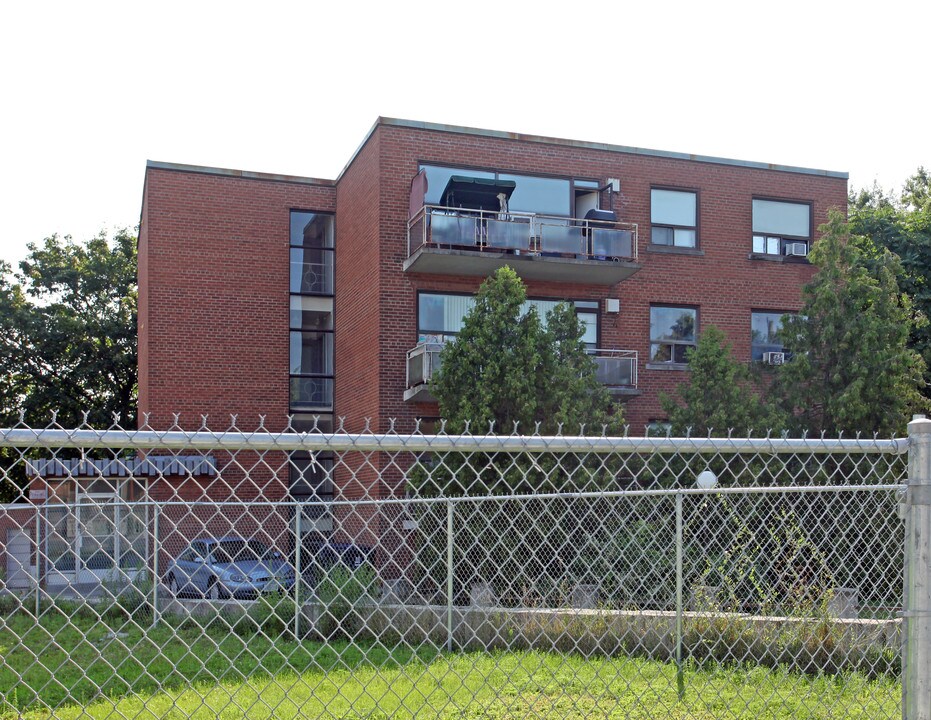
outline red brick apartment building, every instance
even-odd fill
[[[383,118],[379,118],[337,179],[326,180],[154,162],[147,163],[139,242],[139,408],[154,428],[167,427],[178,412],[183,427],[198,427],[203,413],[220,422],[236,413],[242,426],[251,429],[261,414],[270,429],[284,429],[289,413],[298,428],[331,426],[333,417],[345,417],[347,429],[360,429],[369,417],[373,431],[384,431],[393,417],[404,427],[439,414],[428,385],[442,343],[454,337],[481,279],[507,263],[526,281],[529,298],[543,310],[563,299],[575,304],[602,381],[609,387],[635,434],[663,417],[657,396],[688,380],[685,354],[703,328],[714,325],[725,331],[739,359],[778,363],[781,348],[775,335],[782,314],[800,309],[800,288],[814,273],[805,256],[830,208],[845,208],[848,176],[844,173]],[[300,497],[317,489],[291,479],[291,492]]]
[[[182,428],[197,429],[204,414],[221,430],[235,413],[240,429],[285,429],[291,415],[295,429],[331,429],[334,417],[344,417],[346,429],[384,431],[395,418],[401,431],[439,414],[429,388],[442,343],[454,338],[481,279],[507,263],[526,281],[530,301],[544,311],[558,300],[574,303],[602,381],[609,387],[635,434],[663,418],[657,395],[688,380],[685,352],[709,324],[723,329],[741,361],[779,362],[779,318],[800,308],[800,288],[814,273],[805,256],[830,208],[846,206],[847,174],[568,140],[380,118],[335,181],[152,162],[147,164],[139,240],[139,411],[154,429],[167,429],[179,412]],[[399,516],[335,518],[324,504],[328,497],[389,496],[404,491],[399,466],[374,454],[351,469],[352,459],[270,453],[262,458],[216,452],[207,457],[155,457],[106,461],[48,459],[31,464],[30,499],[47,503],[46,569],[33,568],[49,585],[91,581],[119,568],[142,568],[154,552],[145,529],[155,521],[130,502],[140,498],[194,500],[301,500],[304,538],[328,535],[392,549],[388,575],[404,573],[406,539]],[[286,550],[292,512],[259,508],[165,508],[160,513],[158,573],[194,536],[262,533]],[[10,542],[24,552],[20,565],[26,567],[35,526],[26,513]],[[115,500],[128,502],[118,518],[110,508]]]

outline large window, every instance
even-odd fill
[[[508,203],[508,209],[513,212],[520,212],[562,216],[572,215],[573,191],[573,183],[568,179],[543,177],[428,165],[421,165],[427,176],[428,187],[424,201],[429,204],[442,204],[444,190],[453,175],[514,182],[515,186]],[[588,188],[592,183],[581,182],[580,187]]]
[[[680,364],[687,363],[687,351],[696,346],[698,312],[696,308],[669,306],[651,306],[650,311],[650,336],[651,342],[650,363],[663,363]]]
[[[651,244],[691,248],[695,248],[697,244],[697,196],[696,192],[652,188],[651,193]]]
[[[333,313],[334,219],[332,215],[306,211],[291,211],[290,218],[290,307],[289,317],[290,339],[290,407],[292,411],[313,410],[328,411],[332,409],[334,376]]]
[[[418,335],[420,342],[430,338],[445,340],[454,338],[461,330],[465,316],[474,305],[474,298],[469,295],[458,295],[422,292],[418,296]],[[597,346],[598,336],[598,304],[594,301],[568,301],[575,307],[577,316],[584,324],[585,328],[582,340],[591,350]],[[532,306],[536,308],[545,326],[547,313],[553,309],[562,300],[530,299],[525,302],[524,308]]]
[[[764,353],[775,352],[781,353],[785,351],[782,335],[783,318],[787,315],[781,312],[755,311],[751,313],[751,359],[755,361],[763,361]]]
[[[752,210],[753,252],[757,254],[774,255],[806,256],[809,248],[811,239],[811,205],[807,203],[792,202],[758,199],[752,199]]]

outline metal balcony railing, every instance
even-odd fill
[[[608,388],[625,388],[636,389],[638,380],[637,374],[638,356],[637,351],[613,349],[593,349],[590,354],[596,366],[596,379]],[[440,354],[445,343],[441,342],[425,342],[417,345],[407,353],[407,373],[406,386],[408,390],[429,384],[433,376],[441,367]]]
[[[521,212],[497,212],[456,208],[434,205],[426,205],[408,221],[408,257],[423,247],[443,247],[493,252],[508,252],[515,255],[526,254],[557,256],[568,256],[584,259],[610,261],[614,260],[635,261],[637,257],[637,224],[563,217]]]
[[[635,351],[611,349],[596,349],[591,353],[596,365],[596,378],[602,384],[608,387],[627,388],[636,389],[637,381],[638,353]]]

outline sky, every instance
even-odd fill
[[[789,0],[778,3],[653,0],[574,3],[470,2],[319,3],[249,2],[52,2],[3,4],[0,17],[0,259],[14,263],[27,255],[27,244],[57,233],[84,240],[103,230],[138,225],[146,159],[335,179],[379,115],[390,117],[849,172],[851,188],[878,184],[895,192],[920,165],[931,169],[928,29],[931,25],[931,2],[895,0],[879,3]]]

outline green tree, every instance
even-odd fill
[[[472,432],[486,432],[492,421],[496,433],[512,433],[516,422],[521,433],[533,433],[538,422],[542,434],[556,433],[561,423],[565,433],[577,433],[584,424],[588,432],[599,432],[606,423],[620,424],[620,413],[610,416],[608,392],[595,378],[595,366],[582,341],[583,327],[570,305],[561,304],[547,315],[545,326],[535,307],[525,307],[526,293],[523,283],[511,268],[504,266],[482,284],[456,341],[445,345],[441,355],[441,371],[432,383],[432,390],[451,431],[460,432],[468,422]]]
[[[900,194],[896,196],[875,185],[870,189],[851,192],[848,207],[850,230],[868,263],[882,262],[882,249],[895,253],[901,261],[896,270],[899,289],[911,298],[912,322],[908,346],[921,353],[926,365],[925,383],[931,382],[927,369],[931,364],[931,239],[931,175],[920,167],[917,172],[907,180]]]
[[[735,360],[724,333],[715,326],[709,326],[702,331],[696,347],[688,352],[690,382],[678,387],[678,397],[661,394],[660,401],[672,427],[672,435],[683,435],[687,432],[698,435],[726,436],[730,429],[742,435],[752,429],[757,433],[780,429],[785,422],[781,415],[762,400],[762,377],[753,374],[748,366]]]
[[[793,352],[793,360],[779,369],[773,391],[797,430],[831,434],[856,432],[890,434],[903,431],[911,413],[927,405],[922,397],[924,362],[918,353],[906,346],[914,319],[910,299],[900,291],[895,278],[902,273],[899,260],[892,252],[879,248],[870,256],[865,252],[862,238],[851,239],[848,226],[840,213],[832,212],[827,223],[820,228],[822,236],[813,247],[808,259],[819,269],[812,281],[803,291],[804,307],[799,315],[785,317],[782,333],[786,346]]]
[[[470,431],[484,435],[493,421],[495,434],[523,433],[564,434],[601,433],[604,425],[620,422],[620,413],[611,416],[607,392],[595,378],[595,366],[582,341],[583,327],[571,306],[561,303],[542,320],[533,306],[527,307],[525,287],[512,268],[504,267],[482,284],[457,339],[442,351],[442,368],[432,387],[450,432]],[[460,593],[476,582],[492,584],[502,602],[517,603],[523,594],[542,597],[560,583],[582,580],[565,575],[573,553],[583,540],[586,514],[591,501],[568,498],[564,502],[503,500],[499,502],[457,505],[456,523],[457,543],[465,549],[457,560],[455,583]],[[571,491],[608,484],[617,472],[600,457],[584,453],[536,454],[474,453],[446,453],[409,474],[410,482],[420,486],[420,493],[468,494],[523,493]],[[429,530],[442,520],[432,514],[441,507],[429,505],[420,521],[424,532],[419,553],[431,583],[443,586],[444,535]]]
[[[55,411],[60,425],[78,425],[87,412],[90,424],[109,425],[116,412],[124,425],[131,425],[135,419],[136,381],[136,238],[124,229],[109,240],[104,232],[82,244],[54,234],[40,245],[28,244],[29,253],[15,275],[8,264],[0,264],[0,374],[1,422],[6,425],[17,420],[20,409],[25,411],[27,423],[45,425]]]

